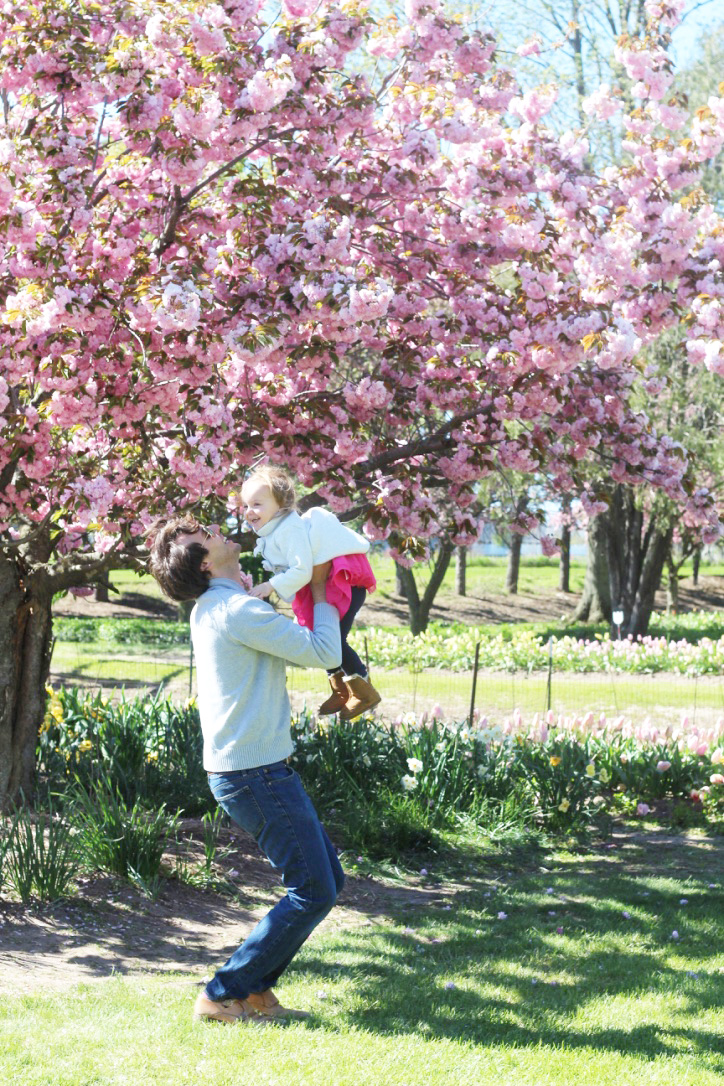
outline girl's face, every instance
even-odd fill
[[[269,487],[265,483],[252,481],[244,485],[242,489],[242,506],[245,519],[253,531],[258,532],[262,528],[280,511],[280,507],[276,501]]]

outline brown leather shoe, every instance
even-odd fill
[[[249,1022],[259,1026],[264,1026],[268,1024],[267,1020],[256,1012],[251,1006],[246,1006],[246,1001],[235,999],[216,1001],[211,1000],[201,991],[195,1002],[193,1015],[194,1021],[215,1021],[227,1024],[233,1024],[239,1022]]]
[[[267,989],[263,993],[251,993],[243,1003],[250,1006],[256,1014],[264,1018],[306,1019],[310,1017],[309,1012],[285,1008],[278,1000],[272,989]]]
[[[340,711],[340,716],[345,720],[350,720],[362,714],[380,703],[381,697],[374,687],[366,680],[360,677],[350,677],[346,681],[350,694],[346,707]]]
[[[350,697],[350,693],[345,682],[343,673],[341,671],[329,676],[328,677],[332,691],[332,695],[318,708],[318,715],[324,715],[335,714],[345,707]]]

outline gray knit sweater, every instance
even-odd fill
[[[285,660],[298,665],[328,669],[340,665],[341,651],[338,611],[326,602],[314,606],[314,630],[302,628],[277,613],[267,602],[251,597],[231,579],[211,578],[208,589],[197,601],[191,615],[191,631],[197,671],[198,701],[204,744],[203,764],[206,771],[217,772],[252,768],[285,759],[293,751],[290,729],[290,705],[286,689]]]

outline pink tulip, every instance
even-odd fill
[[[661,773],[665,772],[670,768],[672,763],[670,761],[662,760],[656,764],[656,770]]]

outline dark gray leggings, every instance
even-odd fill
[[[347,644],[347,638],[356,617],[366,600],[366,589],[360,586],[353,586],[351,590],[351,597],[350,606],[346,614],[340,618],[340,628],[342,647],[342,669],[346,675],[358,674],[365,679],[367,673],[367,669],[356,652]],[[328,671],[330,675],[339,670],[337,667]]]

